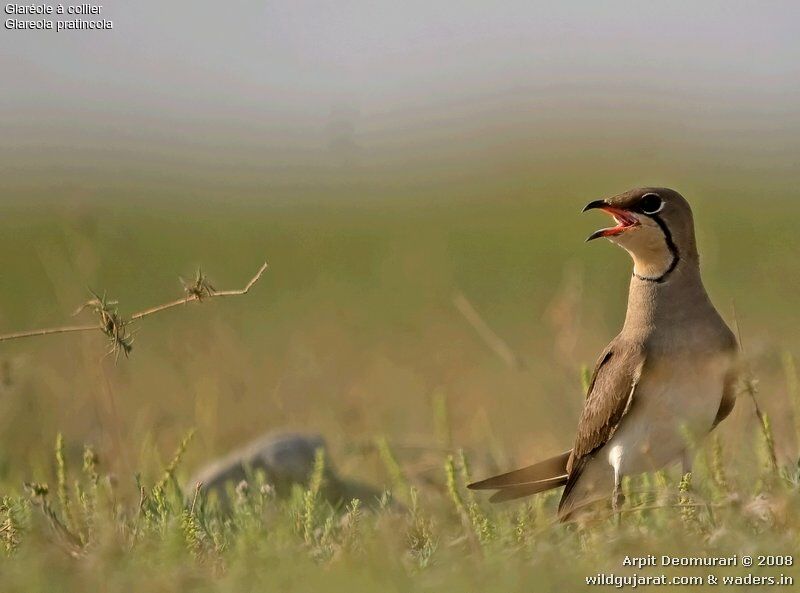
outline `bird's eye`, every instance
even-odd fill
[[[655,214],[662,210],[664,206],[664,201],[660,196],[654,193],[650,193],[645,195],[644,195],[639,203],[639,209],[645,214]]]

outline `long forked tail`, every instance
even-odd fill
[[[504,502],[528,496],[565,485],[568,479],[567,466],[571,453],[570,451],[522,469],[517,470],[496,476],[468,485],[468,488],[475,490],[497,490],[490,499],[491,502]]]

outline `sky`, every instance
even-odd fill
[[[546,123],[553,134],[582,141],[581,126],[620,126],[670,135],[676,124],[695,127],[704,135],[728,131],[733,121],[746,141],[782,154],[797,147],[791,141],[800,127],[800,47],[796,27],[800,19],[800,2],[676,1],[657,3],[612,0],[603,2],[486,1],[398,2],[228,0],[224,2],[138,0],[134,2],[104,1],[101,17],[114,20],[114,30],[70,32],[0,31],[0,158],[31,175],[37,171],[34,159],[71,167],[79,155],[146,162],[149,155],[195,154],[205,163],[252,151],[264,157],[312,163],[314,151],[346,151],[351,144],[372,152],[434,136],[433,144],[473,137],[482,126],[502,122],[531,131]]]

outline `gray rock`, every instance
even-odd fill
[[[336,473],[324,439],[318,434],[281,433],[272,432],[211,463],[200,470],[188,481],[185,492],[192,492],[198,482],[202,484],[201,491],[210,494],[214,493],[223,504],[227,504],[230,490],[260,471],[265,474],[267,483],[272,486],[278,498],[290,495],[294,483],[306,487],[313,469],[316,451],[321,448],[325,453],[325,479],[321,494],[334,505],[345,504],[357,497],[367,506],[374,506],[381,492],[371,486],[354,481],[341,479]]]

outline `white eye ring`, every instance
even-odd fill
[[[648,215],[652,215],[656,214],[660,212],[664,209],[665,205],[665,201],[657,194],[653,193],[649,193],[642,196],[641,200],[642,204],[641,208],[641,212]],[[656,198],[658,201],[658,206],[655,208],[648,209],[644,204],[645,201],[649,199],[652,201],[652,198]]]

